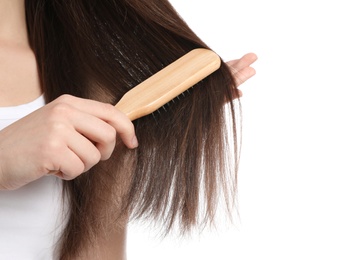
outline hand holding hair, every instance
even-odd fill
[[[126,116],[112,105],[74,97],[69,95],[63,95],[50,103],[0,131],[0,189],[16,189],[45,175],[50,172],[65,180],[73,179],[89,169],[100,161],[108,159],[115,148],[116,132],[128,148],[134,148],[138,145],[134,130],[134,126]]]
[[[82,99],[64,95],[37,111],[13,124],[0,132],[0,154],[1,158],[0,171],[0,189],[16,189],[48,173],[56,175],[63,179],[70,180],[88,170],[101,160],[105,160],[109,158],[115,146],[116,132],[119,133],[124,143],[130,148],[136,147],[137,143],[132,122],[121,112],[110,105],[90,100]],[[255,70],[249,66],[257,60],[256,54],[249,53],[238,59],[227,62],[235,78],[237,87],[256,74]],[[238,89],[238,96],[243,95]],[[30,173],[37,172],[34,176]]]
[[[181,56],[196,48],[208,48],[181,18],[167,0],[96,1],[94,6],[90,0],[77,1],[77,5],[70,5],[68,1],[24,1],[28,40],[36,58],[42,90],[49,104],[0,132],[0,186],[14,189],[50,172],[70,181],[63,181],[63,197],[69,214],[56,247],[57,258],[65,260],[84,259],[115,259],[102,256],[105,250],[116,258],[121,259],[112,249],[111,237],[131,220],[154,221],[165,235],[178,229],[183,235],[196,228],[201,228],[214,223],[218,204],[224,206],[227,218],[231,217],[237,204],[237,179],[240,151],[240,135],[238,129],[241,123],[241,102],[225,102],[240,96],[235,88],[253,75],[254,71],[250,66],[255,58],[249,55],[222,65],[211,77],[201,81],[186,95],[182,95],[163,113],[156,113],[139,119],[134,122],[140,145],[139,149],[130,150],[123,146],[115,148],[116,131],[129,148],[133,148],[134,131],[131,121],[113,108],[98,102],[66,96],[58,97],[65,93],[114,104],[127,92]],[[121,256],[125,250],[125,245],[118,244]],[[98,162],[109,157],[114,148],[113,155],[105,162]],[[36,171],[38,175],[32,176],[27,173]],[[77,178],[80,173],[91,169]]]

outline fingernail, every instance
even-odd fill
[[[138,141],[136,136],[135,135],[132,139],[132,143],[131,141],[133,148],[139,147],[138,146]]]

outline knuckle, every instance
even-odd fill
[[[119,123],[119,133],[122,133],[126,135],[134,135],[135,131],[134,129],[134,125],[131,121],[127,116],[112,105],[108,103],[104,104],[103,105],[106,113],[112,117],[110,118],[115,118],[115,120],[113,120],[117,127],[118,121]],[[116,132],[114,132],[114,136],[109,136],[109,138],[113,141],[115,141],[116,137]]]
[[[47,138],[41,146],[40,148],[43,154],[48,153],[61,152],[63,145],[61,141],[55,138]]]
[[[48,139],[50,140],[46,140],[43,144],[42,143],[38,149],[40,150],[39,155],[40,153],[40,159],[43,163],[44,161],[43,168],[46,169],[51,169],[49,170],[59,169],[54,161],[56,157],[56,155],[61,154],[63,151],[63,146],[61,142],[54,140]]]
[[[98,104],[97,102],[97,108],[104,114],[111,117],[115,116],[116,110],[114,106],[109,103],[103,103],[99,102]]]
[[[116,141],[116,130],[113,128],[111,129],[104,134],[103,133],[102,139],[103,137],[103,141],[106,145],[107,144],[115,143]]]
[[[120,133],[127,134],[125,135],[130,135],[134,133],[135,132],[134,129],[134,124],[126,117],[122,117],[122,121],[121,119],[119,123],[120,123],[119,128],[120,126]]]
[[[71,105],[69,105],[65,103],[56,103],[50,110],[45,122],[47,127],[48,127],[48,130],[52,131],[57,130],[61,130],[65,128],[70,121],[71,119],[74,115],[74,110]]]
[[[94,166],[101,160],[101,156],[100,152],[94,152],[89,156],[88,156],[84,162],[84,166],[83,169],[82,169],[80,174],[89,170]]]
[[[109,113],[113,114],[116,113],[116,110],[114,106],[109,103],[102,103],[103,109]]]
[[[59,102],[62,103],[66,103],[73,102],[71,101],[75,98],[71,95],[67,94],[64,94],[60,96],[55,100],[59,103]]]
[[[113,151],[115,147],[115,142],[108,144],[97,144],[96,148],[97,148],[98,153],[98,157],[95,159],[99,159],[96,163],[100,162],[98,161],[103,161],[108,159],[110,158]]]
[[[72,112],[72,108],[71,105],[68,104],[63,102],[59,102],[61,103],[56,103],[51,109],[50,116],[55,116],[60,117],[58,116],[63,116],[63,117],[68,115]]]
[[[67,126],[64,122],[58,121],[51,121],[48,125],[48,132],[49,134],[47,138],[47,142],[51,145],[53,146],[58,144],[58,142],[60,142],[61,135],[66,132]]]

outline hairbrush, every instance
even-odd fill
[[[218,69],[221,64],[221,58],[211,50],[200,48],[191,51],[184,55],[136,86],[125,94],[116,105],[117,108],[128,116],[131,121],[152,113],[169,102]]]

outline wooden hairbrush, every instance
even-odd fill
[[[152,113],[206,77],[215,71],[220,67],[221,61],[220,57],[212,51],[207,49],[200,48],[198,49],[194,49],[167,66],[141,83],[136,86],[125,94],[116,105],[117,108],[128,116],[131,121]]]

